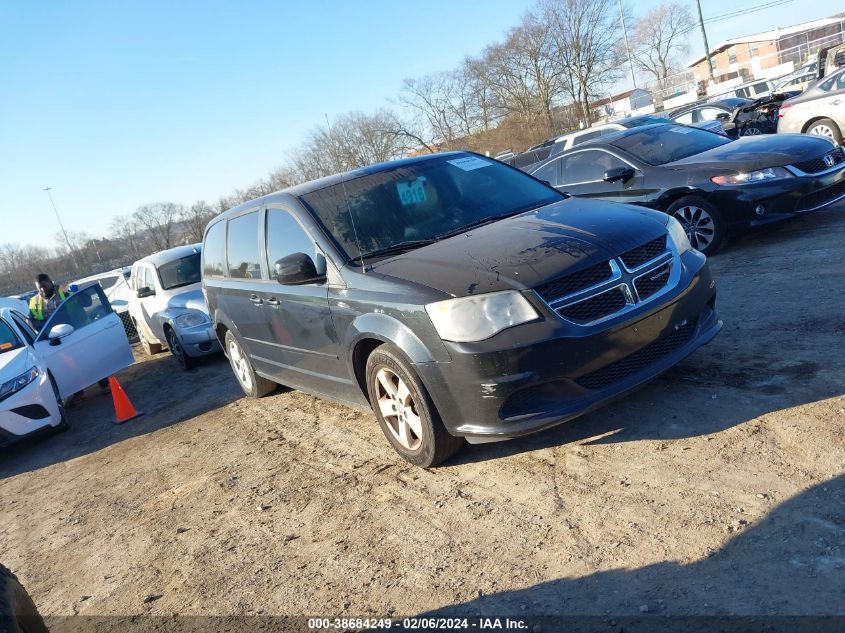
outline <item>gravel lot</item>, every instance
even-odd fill
[[[142,358],[119,378],[143,417],[122,426],[111,425],[111,399],[95,389],[72,413],[72,431],[0,451],[0,560],[18,574],[44,615],[214,614],[409,615],[430,611],[535,614],[845,614],[845,291],[845,207],[814,214],[736,243],[712,259],[725,329],[713,343],[637,393],[551,431],[507,443],[470,447],[444,466],[428,472],[406,465],[392,452],[371,415],[283,389],[261,401],[243,400],[225,358],[212,358],[185,375],[168,355]]]

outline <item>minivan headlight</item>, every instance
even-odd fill
[[[718,185],[739,185],[756,183],[794,177],[793,174],[783,167],[772,167],[759,170],[731,175],[720,175],[712,177],[711,181]]]
[[[8,397],[19,391],[38,378],[40,374],[39,368],[33,366],[25,372],[8,381],[7,381],[0,386],[0,400],[3,400]]]
[[[484,340],[507,328],[538,319],[538,313],[522,294],[516,291],[503,291],[492,293],[446,300],[429,304],[425,308],[442,340],[457,342],[472,342]]]
[[[692,248],[687,235],[682,225],[678,220],[671,216],[667,216],[668,220],[666,226],[670,238],[674,244],[679,254],[682,254],[692,249]]]
[[[194,310],[181,315],[174,320],[174,324],[178,327],[183,328],[195,327],[210,322],[209,318],[204,313]]]

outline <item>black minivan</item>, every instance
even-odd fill
[[[679,222],[660,212],[613,203],[572,198],[507,165],[469,152],[449,152],[385,163],[310,182],[245,203],[215,218],[206,229],[203,250],[203,286],[216,331],[244,393],[262,397],[281,384],[347,403],[371,406],[390,444],[408,461],[426,468],[445,460],[464,444],[518,437],[572,419],[647,381],[710,341],[722,327],[715,308],[715,285],[704,256],[691,247]]]

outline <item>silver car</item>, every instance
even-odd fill
[[[133,263],[129,284],[135,295],[129,304],[129,311],[137,329],[142,346],[148,354],[158,353],[166,345],[184,370],[192,369],[199,357],[218,352],[222,349],[214,331],[200,284],[201,244],[194,244],[158,252]]]
[[[806,90],[798,96],[783,102],[779,109],[778,133],[808,133],[827,137],[838,144],[842,144],[845,127],[845,67],[809,85]]]

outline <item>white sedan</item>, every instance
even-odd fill
[[[113,311],[99,284],[92,284],[69,296],[50,317],[38,333],[30,326],[24,313],[14,308],[0,306],[0,445],[4,445],[30,434],[49,428],[60,429],[67,426],[67,416],[63,402],[73,394],[116,373],[135,362],[120,319]]]

